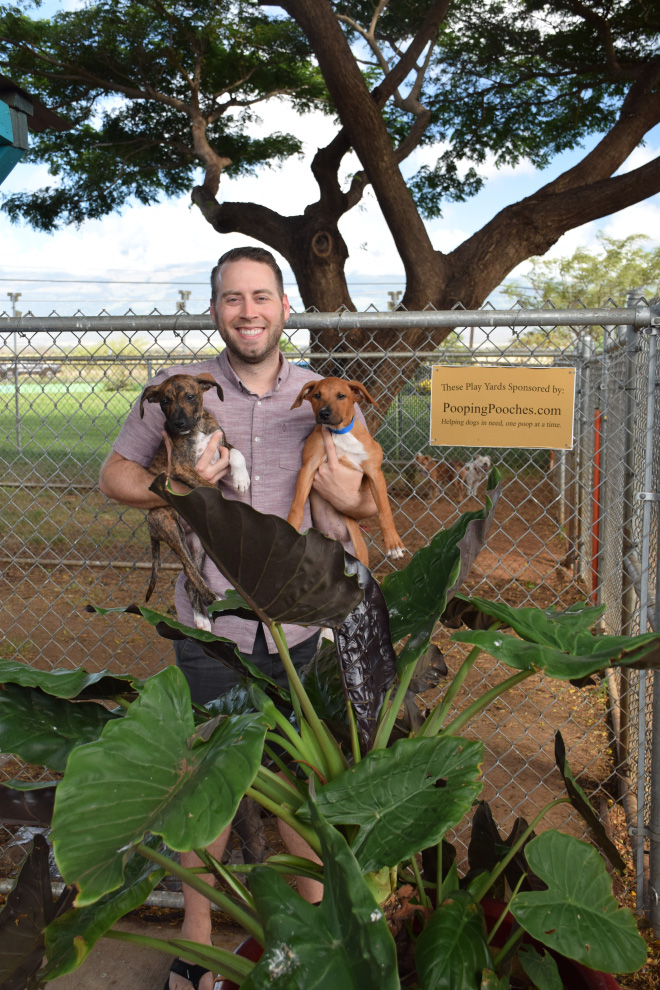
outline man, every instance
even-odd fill
[[[195,468],[207,482],[219,483],[224,496],[250,502],[256,509],[286,517],[292,500],[304,442],[316,423],[309,403],[291,412],[291,406],[305,382],[319,377],[286,361],[278,348],[284,324],[290,311],[279,267],[270,252],[258,247],[237,248],[221,256],[211,275],[211,317],[226,347],[216,358],[160,372],[154,382],[176,373],[197,374],[208,371],[223,388],[225,402],[220,402],[213,389],[207,393],[206,406],[222,425],[229,441],[245,455],[251,482],[249,491],[241,495],[230,486],[228,450],[219,447],[220,434],[213,435]],[[165,504],[148,489],[154,478],[147,470],[161,438],[163,415],[156,404],[146,406],[141,420],[137,403],[132,409],[101,470],[99,487],[106,496],[144,510]],[[376,512],[371,493],[360,490],[361,474],[339,464],[329,433],[326,438],[328,461],[319,470],[313,488],[337,510],[358,520]],[[236,681],[234,674],[203,653],[193,640],[175,643],[176,661],[189,682],[193,700],[203,703],[229,690]],[[236,642],[243,654],[284,685],[286,678],[272,639],[260,623],[225,616],[213,623],[213,631]],[[210,907],[207,899],[184,886],[183,939],[211,943]],[[300,667],[311,659],[318,643],[318,630],[293,626],[283,626],[295,665]],[[192,610],[180,576],[174,595],[180,621],[193,626]],[[185,965],[177,961],[169,978],[169,990],[190,990],[197,980],[185,978]],[[227,588],[227,582],[208,558],[203,572],[208,585],[221,596]],[[310,851],[294,831],[282,827],[283,836],[292,852],[308,856]],[[321,895],[318,883],[301,878],[298,889],[307,899],[316,900]],[[226,829],[210,850],[217,859],[221,858],[230,831]],[[198,982],[199,990],[213,990],[212,975],[206,972]],[[200,863],[194,854],[181,855],[184,867]],[[308,505],[302,527],[303,531],[312,524]],[[216,450],[222,455],[212,464]],[[188,490],[174,482],[176,490]]]

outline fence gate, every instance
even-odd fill
[[[467,581],[468,591],[511,603],[563,608],[585,599],[605,606],[602,629],[612,634],[660,629],[657,597],[660,448],[657,348],[660,309],[630,296],[625,307],[596,310],[481,311],[293,314],[285,327],[287,357],[322,373],[362,379],[379,401],[371,425],[384,449],[386,474],[398,530],[411,553],[467,509],[483,504],[483,485],[474,498],[455,476],[458,468],[478,453],[489,454],[502,473],[503,489],[491,534]],[[132,615],[107,620],[82,611],[87,603],[109,607],[143,601],[151,564],[143,512],[109,502],[96,488],[99,468],[124,418],[149,378],[161,368],[215,355],[218,346],[209,315],[0,319],[0,510],[2,577],[0,658],[27,661],[45,669],[78,666],[146,676],[172,661],[170,645]],[[660,686],[650,671],[628,676],[614,674],[592,688],[578,688],[542,677],[531,678],[518,694],[509,694],[468,727],[486,745],[485,792],[501,830],[508,833],[517,815],[529,820],[562,789],[554,766],[553,737],[561,729],[571,764],[617,841],[627,843],[638,901],[659,928],[660,852],[660,732],[653,734],[653,715]],[[433,364],[472,364],[576,367],[575,447],[569,451],[429,446],[430,381]],[[26,830],[0,827],[0,868],[8,878],[21,857]],[[154,608],[170,608],[179,562],[166,556]],[[394,566],[385,559],[375,522],[367,534],[372,570],[381,577]],[[486,659],[472,671],[469,691],[504,678],[500,665]],[[42,768],[24,766],[8,753],[0,756],[2,778],[43,776]],[[451,674],[461,653],[444,629],[435,637]],[[418,684],[424,706],[443,688],[437,672],[427,671]],[[551,823],[581,833],[581,827],[564,804]],[[426,453],[439,463],[432,478],[424,473],[416,457]]]

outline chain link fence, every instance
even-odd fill
[[[459,468],[477,454],[489,454],[503,475],[503,490],[491,534],[467,582],[469,591],[513,604],[564,607],[586,599],[606,606],[602,629],[614,634],[658,628],[657,583],[660,443],[656,353],[658,316],[643,300],[629,299],[626,307],[597,310],[482,311],[292,314],[285,328],[286,356],[316,372],[363,380],[379,403],[370,425],[385,451],[384,467],[398,531],[410,553],[483,499],[484,485],[474,497],[458,477]],[[147,676],[173,660],[170,645],[132,615],[105,619],[82,612],[85,605],[120,606],[143,601],[152,562],[143,512],[109,502],[96,488],[99,469],[128,411],[158,369],[216,355],[217,343],[209,316],[128,316],[0,318],[0,509],[2,577],[0,657],[27,661],[45,669],[78,666]],[[612,676],[587,689],[538,677],[501,699],[468,728],[486,747],[484,794],[502,831],[509,832],[517,815],[529,820],[561,790],[553,756],[554,732],[561,729],[573,767],[616,838],[630,839],[639,906],[653,907],[660,877],[656,837],[660,836],[659,803],[652,780],[660,780],[651,714],[656,686],[651,672],[632,677]],[[576,367],[578,380],[573,451],[429,446],[431,368],[435,364],[481,364]],[[153,607],[171,609],[179,561],[166,556]],[[394,566],[384,555],[375,519],[365,521],[372,568],[380,578]],[[467,688],[477,693],[507,676],[499,665],[487,659],[475,667]],[[18,859],[21,836],[0,826],[1,864],[9,875]],[[419,705],[428,705],[442,688],[439,671],[430,670],[418,680]],[[442,629],[435,640],[452,675],[463,654]],[[44,775],[7,754],[0,757],[3,777]],[[551,814],[552,825],[582,831],[564,805]],[[438,464],[430,475],[417,456],[428,455]]]

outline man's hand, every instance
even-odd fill
[[[210,438],[204,451],[196,463],[195,470],[204,480],[215,485],[229,470],[230,466],[228,449],[219,445],[223,437],[222,432],[216,432]],[[220,456],[217,461],[211,463],[217,452]]]
[[[363,472],[340,464],[331,432],[323,426],[322,434],[327,456],[327,460],[320,465],[313,482],[313,489],[341,513],[355,519],[361,519],[374,514],[377,510],[370,490],[361,488]]]

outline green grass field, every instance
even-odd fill
[[[95,484],[100,466],[131,406],[139,394],[139,385],[129,391],[117,391],[101,381],[93,384],[57,382],[21,385],[19,390],[20,448],[18,444],[14,385],[10,383],[0,383],[0,467],[7,481],[52,484]],[[416,454],[421,452],[451,460],[468,461],[476,450],[462,447],[433,447],[429,446],[430,396],[422,392],[397,396],[390,406],[376,435],[384,450],[385,460],[399,465],[413,461]],[[513,472],[529,469],[545,469],[548,463],[549,451],[513,450],[507,451],[484,448],[479,452],[491,454],[495,463]]]
[[[104,389],[103,384],[67,384],[58,383],[21,385],[19,391],[20,449],[17,433],[16,399],[13,384],[3,383],[0,387],[0,465],[6,480],[68,481],[75,484],[95,483],[100,466],[139,391],[117,391]]]

